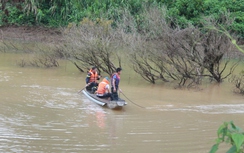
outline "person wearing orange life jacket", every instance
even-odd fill
[[[88,73],[86,79],[86,89],[90,91],[98,86],[98,84],[97,80],[101,79],[100,78],[100,75],[98,75],[97,70],[97,68],[96,67],[92,67],[92,68]]]
[[[112,100],[117,100],[119,99],[118,94],[118,89],[121,93],[122,92],[120,88],[119,90],[120,76],[122,70],[121,68],[117,68],[116,71],[116,73],[112,74],[111,81],[111,89],[112,93],[111,96]]]
[[[99,83],[98,88],[96,93],[97,97],[102,98],[107,98],[111,97],[111,94],[109,88],[110,88],[109,85],[109,79],[110,78],[106,77],[102,80],[103,81]]]

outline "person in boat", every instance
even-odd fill
[[[98,84],[97,80],[101,79],[100,78],[100,75],[98,75],[97,70],[97,69],[95,66],[91,68],[87,75],[86,80],[86,90],[90,91],[94,93],[96,91]]]
[[[121,93],[122,92],[120,88],[119,90],[120,77],[120,73],[121,75],[122,67],[121,69],[120,67],[116,69],[116,73],[113,73],[111,77],[111,96],[112,100],[117,100],[119,99],[118,94],[118,89]]]
[[[99,83],[98,88],[96,92],[97,97],[102,98],[110,98],[111,96],[109,82],[110,81],[109,77],[105,77],[102,81],[102,82]]]

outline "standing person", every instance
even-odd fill
[[[100,82],[98,86],[97,92],[96,96],[97,94],[97,97],[102,98],[110,98],[111,96],[109,82],[110,81],[108,77],[106,77],[101,81],[103,82]]]
[[[112,74],[111,83],[112,88],[111,86],[112,95],[111,96],[112,100],[117,100],[119,99],[118,94],[118,90],[120,90],[121,93],[121,90],[119,88],[120,76],[122,70],[120,67],[116,69],[116,73]]]
[[[95,92],[96,89],[98,85],[97,79],[98,80],[100,79],[100,77],[97,72],[97,68],[95,66],[91,68],[87,75],[86,80],[86,89],[89,91]]]

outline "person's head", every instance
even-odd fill
[[[106,80],[109,81],[110,81],[109,77],[105,77]]]
[[[96,72],[97,70],[97,69],[94,65],[92,68],[92,72]]]
[[[123,69],[119,67],[119,68],[116,69],[116,71],[119,75],[120,74],[122,70]]]
[[[109,77],[104,77],[103,82],[105,82],[109,83],[110,81]]]

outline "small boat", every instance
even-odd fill
[[[81,91],[84,93],[82,94],[85,94],[89,99],[98,104],[102,106],[106,106],[111,109],[116,109],[121,108],[126,105],[127,105],[127,102],[125,100],[121,99],[120,99],[116,101],[112,101],[104,98],[100,98],[95,95],[97,94],[93,94],[85,89]]]

